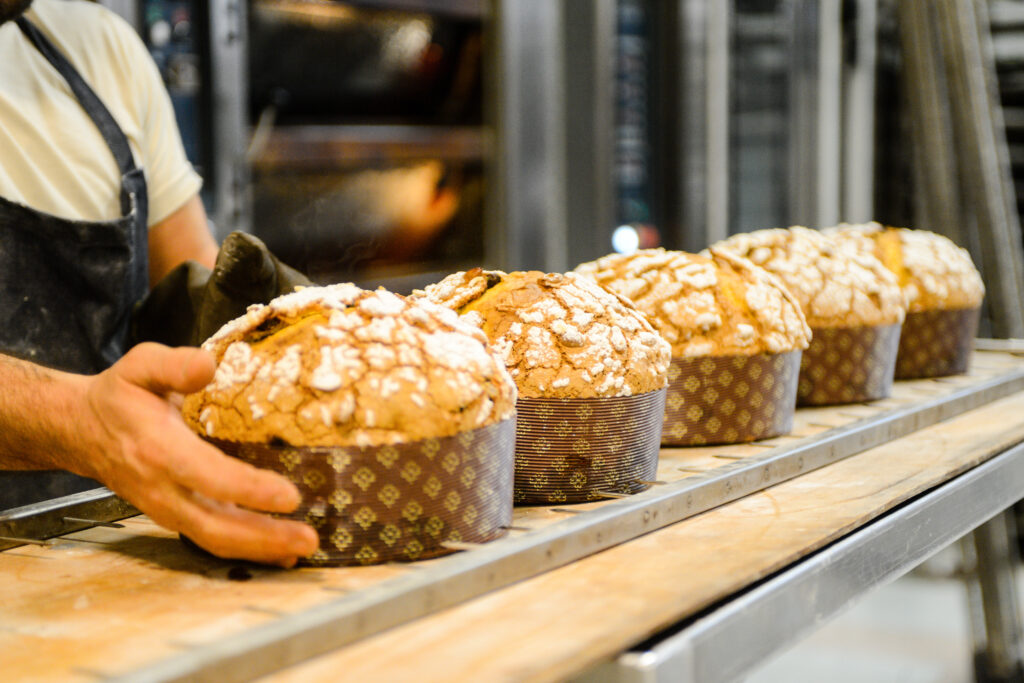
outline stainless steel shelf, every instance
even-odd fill
[[[1020,499],[1024,490],[1024,444],[1019,445],[897,509],[800,562],[646,650],[629,652],[581,677],[580,681],[637,683],[734,681],[766,658],[816,628],[866,592],[895,579]]]

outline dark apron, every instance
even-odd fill
[[[15,20],[20,29],[68,83],[76,98],[100,131],[121,171],[121,218],[112,221],[88,222],[63,219],[0,198],[0,352],[53,368],[83,374],[96,374],[113,364],[126,350],[132,306],[145,295],[148,287],[147,241],[147,187],[142,169],[136,167],[127,138],[105,106],[70,63],[41,32],[24,17]],[[97,487],[97,482],[64,472],[0,472],[0,511]]]

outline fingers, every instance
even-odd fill
[[[300,504],[301,495],[293,483],[283,476],[272,471],[258,468],[226,455],[214,447],[195,437],[190,432],[181,436],[195,445],[185,457],[177,458],[173,466],[173,476],[179,484],[208,498],[232,503],[255,510],[285,513],[291,512]]]
[[[187,394],[201,389],[212,380],[215,370],[215,361],[210,353],[201,349],[184,347],[173,348],[153,343],[143,343],[134,347],[110,369],[120,378],[161,396],[175,392]]]
[[[288,567],[293,566],[298,558],[312,554],[319,546],[319,539],[314,529],[302,522],[276,519],[194,494],[185,500],[179,513],[180,524],[179,530],[210,552],[220,557],[234,559],[244,559]]]
[[[319,546],[319,537],[309,525],[291,520],[281,520],[243,509],[233,505],[212,500],[180,488],[153,500],[154,508],[143,510],[153,521],[170,530],[180,532],[211,553],[226,559],[242,559],[288,567],[294,566],[298,558],[312,554]]]

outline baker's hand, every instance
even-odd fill
[[[186,426],[174,401],[176,395],[198,391],[212,379],[215,367],[211,354],[194,348],[172,348],[152,343],[137,345],[108,370],[89,379],[86,395],[94,431],[93,436],[105,457],[93,462],[93,476],[168,530],[179,531],[215,555],[289,566],[318,547],[318,538],[314,529],[300,522],[276,519],[257,511],[289,513],[301,502],[297,488],[283,476],[255,467],[228,456],[199,438]]]

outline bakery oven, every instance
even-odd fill
[[[321,283],[352,280],[364,285],[387,284],[400,291],[428,282],[441,274],[484,262],[486,173],[490,137],[483,124],[484,0],[412,1],[261,0],[218,2],[141,0],[106,3],[136,23],[167,83],[188,155],[206,179],[204,198],[219,239],[238,228],[261,237],[280,258]]]
[[[351,279],[369,285],[385,283],[399,292],[483,260],[486,133],[482,124],[482,3],[360,3],[284,0],[255,0],[249,4],[248,22],[249,120],[254,134],[249,149],[253,214],[251,229],[280,257],[322,283]]]

